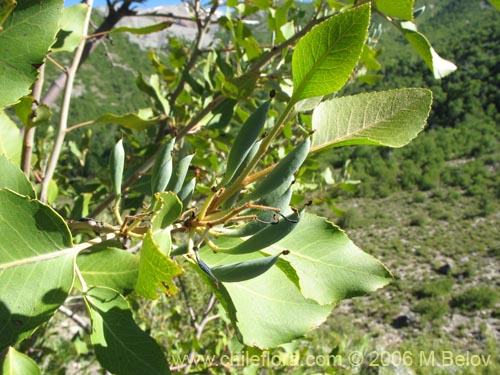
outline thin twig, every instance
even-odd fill
[[[90,325],[88,321],[84,318],[74,312],[74,311],[62,305],[58,308],[58,312],[59,311],[71,319],[81,327],[86,333],[90,333],[91,331]]]
[[[79,123],[67,128],[66,131],[66,133],[68,133],[78,128],[94,124],[97,121],[91,120],[89,121],[87,121]]]
[[[207,324],[211,321],[219,318],[218,314],[210,316],[209,315],[215,306],[217,300],[215,296],[211,294],[207,307],[204,312],[200,323],[199,324],[195,322],[195,329],[196,331],[195,336],[197,340],[200,340],[204,330]],[[184,371],[184,374],[188,374],[191,368],[193,361],[194,357],[196,354],[194,347],[190,352],[188,356],[187,364]]]
[[[189,59],[184,68],[179,82],[176,88],[172,94],[169,100],[172,108],[178,97],[184,88],[187,76],[195,65],[197,60],[201,54],[200,48],[201,42],[211,19],[216,10],[218,6],[218,2],[216,0],[213,4],[208,15],[202,20],[200,16],[200,2],[196,0],[194,4],[195,24],[196,22],[197,32],[195,41],[192,47],[192,51],[190,55]]]
[[[61,71],[61,72],[66,73],[67,68],[63,66],[53,58],[49,55],[47,55],[47,60],[52,63],[55,67]]]
[[[197,317],[195,312],[193,308],[191,307],[185,284],[182,278],[178,279],[182,295],[188,311],[191,323],[191,325],[195,327],[196,325]]]
[[[22,169],[27,178],[30,179],[31,163],[33,148],[36,127],[27,127],[24,132],[23,139],[22,159],[21,166]],[[33,87],[33,91],[32,94],[35,101],[35,105],[38,105],[41,97],[41,93],[43,85],[44,80],[45,64],[42,64],[39,70],[39,76]]]
[[[72,64],[67,71],[67,75],[60,115],[60,120],[57,134],[47,167],[46,172],[43,178],[40,199],[41,201],[46,203],[49,184],[55,172],[61,152],[66,133],[67,125],[74,82],[76,74],[83,52],[86,43],[85,38],[82,38],[73,58]],[[88,32],[89,23],[93,5],[93,0],[87,0],[87,12],[82,34],[85,36]]]
[[[104,41],[103,40],[102,45],[105,51],[105,53],[107,57],[110,62],[112,67],[117,67],[129,72],[131,72],[135,74],[136,71],[126,65],[115,62],[113,58],[112,54],[109,50],[107,43]]]

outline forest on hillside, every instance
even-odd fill
[[[400,150],[376,149],[361,146],[355,150],[341,150],[333,164],[339,167],[347,156],[353,160],[353,176],[363,181],[358,190],[358,194],[371,197],[384,196],[399,190],[419,190],[426,191],[445,186],[455,186],[464,190],[467,194],[480,196],[484,201],[486,211],[491,211],[500,197],[498,168],[500,160],[500,129],[498,125],[500,118],[500,62],[498,58],[500,51],[500,15],[495,10],[477,2],[463,1],[449,1],[434,5],[426,6],[431,14],[422,16],[422,27],[444,55],[458,66],[458,71],[440,80],[434,80],[423,62],[403,43],[402,38],[392,30],[382,36],[380,45],[383,78],[373,86],[354,84],[346,87],[346,93],[354,93],[364,89],[379,90],[402,87],[429,87],[434,95],[433,106],[425,133],[405,148]],[[397,43],[399,48],[391,48]]]

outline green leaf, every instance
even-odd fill
[[[170,111],[170,105],[168,101],[164,95],[162,94],[161,89],[159,76],[155,74],[152,74],[149,81],[150,86],[154,92],[154,96],[158,102],[160,104],[164,114],[168,114]]]
[[[323,322],[329,314],[333,306],[343,299],[361,295],[379,288],[390,282],[392,276],[381,263],[355,246],[347,237],[343,231],[327,220],[310,214],[305,214],[294,231],[279,242],[259,252],[241,255],[230,255],[203,249],[200,254],[205,262],[213,269],[222,265],[262,258],[264,254],[277,255],[286,250],[288,254],[280,258],[276,265],[265,273],[253,279],[236,283],[220,283],[228,292],[232,303],[236,309],[237,326],[246,344],[264,348],[276,346],[300,337]],[[227,245],[222,238],[218,245]],[[242,240],[231,239],[231,244]]]
[[[375,0],[375,5],[378,10],[388,16],[400,19],[409,21],[413,20],[413,12],[414,0],[396,0],[398,1],[390,0]]]
[[[277,5],[277,9],[270,9],[268,20],[270,29],[274,32],[275,36],[275,43],[282,43],[288,38],[283,34],[282,27],[288,23],[289,19],[288,15],[290,8],[294,5],[294,1],[287,0]]]
[[[81,218],[89,216],[89,206],[91,202],[92,197],[93,193],[82,193],[77,196],[74,202],[74,205],[69,216],[70,219],[77,220]]]
[[[77,258],[77,265],[84,279],[88,286],[98,286],[107,287],[117,291],[122,294],[126,294],[134,290],[138,275],[139,260],[138,256],[117,248],[104,248],[96,251],[92,248],[91,252],[79,254]]]
[[[0,0],[0,33],[3,29],[3,24],[7,18],[15,8],[16,4],[16,0]]]
[[[239,282],[251,279],[259,276],[269,270],[278,260],[281,253],[276,255],[239,262],[221,265],[211,268],[212,273],[218,281],[229,282]]]
[[[276,196],[280,196],[288,190],[293,180],[294,175],[304,162],[310,149],[311,142],[309,137],[300,143],[281,160],[273,169],[270,173],[259,181],[253,191],[249,194],[245,196],[244,201],[256,200],[265,198],[269,194]]]
[[[14,107],[16,114],[19,118],[25,127],[31,128],[32,127],[45,125],[49,123],[51,116],[51,112],[50,107],[44,104],[39,105],[35,103],[34,98],[30,96],[26,96],[20,99],[20,100]]]
[[[293,83],[294,89],[291,101],[295,103],[303,99],[330,94],[340,89],[347,81],[358,61],[365,41],[370,20],[370,4],[366,4],[354,9],[346,11],[335,16],[315,27],[298,42],[292,58]]]
[[[356,144],[368,144],[393,147],[402,147],[411,141],[423,129],[430,110],[432,99],[432,93],[426,89],[400,89],[375,93],[371,93],[332,99],[322,103],[313,111],[312,125],[314,130],[312,152],[318,151],[331,146],[340,146]]]
[[[221,185],[228,183],[233,177],[235,173],[244,161],[255,143],[258,139],[266,122],[268,111],[269,111],[270,101],[266,101],[255,110],[251,114],[241,127],[233,141],[231,148],[228,155],[227,160],[225,175]]]
[[[365,74],[358,76],[357,79],[360,83],[361,82],[371,85],[374,85],[380,81],[384,76],[380,74]]]
[[[147,298],[154,299],[158,299],[157,288],[161,286],[164,293],[170,296],[176,294],[178,290],[172,280],[172,278],[182,274],[183,270],[169,257],[160,251],[158,246],[153,239],[151,231],[149,231],[144,238],[140,257],[139,272],[137,283],[135,287],[137,293]]]
[[[231,300],[224,302],[236,309],[237,327],[245,344],[262,348],[274,347],[302,337],[306,333],[316,328],[326,320],[333,306],[321,306],[314,301],[304,297],[294,283],[277,267],[272,267],[270,270],[256,278],[238,283],[221,283],[221,288],[225,288],[229,294]],[[264,256],[262,254],[256,253],[238,256],[234,255],[216,254],[206,251],[203,255],[203,259],[212,266],[231,263],[235,261],[246,261]]]
[[[182,188],[192,160],[195,154],[191,154],[184,157],[176,163],[172,174],[168,184],[167,185],[166,190],[177,194]]]
[[[250,72],[246,74],[235,78],[232,77],[225,80],[222,86],[222,92],[225,97],[233,99],[242,100],[248,98],[253,92],[256,86],[259,75],[253,72]]]
[[[155,204],[153,216],[151,220],[152,228],[151,227],[154,242],[158,245],[158,247],[163,254],[169,255],[171,250],[171,239],[170,232],[171,228],[169,226],[178,219],[182,212],[183,206],[176,194],[169,192],[163,192],[161,193],[155,193],[156,204]]]
[[[498,10],[500,11],[500,0],[489,0],[489,1],[491,4],[493,6]]]
[[[285,218],[281,218],[278,223],[268,225],[246,240],[233,247],[220,249],[217,251],[229,254],[244,254],[258,251],[277,242],[292,232],[296,227],[301,217],[300,213],[293,212]]]
[[[7,190],[0,190],[0,260],[0,350],[30,335],[35,328],[49,319],[57,308],[64,302],[72,285],[74,272],[74,263],[77,249],[72,247],[71,235],[65,221],[51,208],[40,202]]]
[[[182,212],[182,204],[176,194],[169,192],[164,192],[160,193],[156,193],[155,198],[157,201],[154,209],[155,213],[151,221],[152,223],[152,229],[153,233],[158,230],[164,229],[172,224],[178,219]]]
[[[156,74],[151,75],[148,83],[141,74],[139,74],[136,80],[136,84],[140,90],[144,92],[155,100],[159,109],[160,109],[166,114],[170,112],[170,106],[167,100],[161,91],[159,76]]]
[[[172,22],[166,21],[165,22],[161,22],[156,24],[150,25],[143,27],[138,28],[128,27],[118,27],[111,30],[110,33],[126,32],[140,35],[152,33],[161,31],[172,26]]]
[[[368,44],[365,44],[363,48],[362,53],[360,57],[360,62],[364,64],[368,70],[373,71],[377,71],[381,69],[382,68],[381,64],[377,61],[376,56],[377,58],[377,51],[369,46]]]
[[[60,29],[57,35],[57,39],[50,49],[54,52],[58,52],[65,51],[72,52],[79,44],[84,35],[83,32],[88,6],[85,4],[78,4],[64,8],[62,13]]]
[[[5,112],[0,110],[0,155],[4,155],[10,159],[14,162],[19,165],[21,161],[22,144],[23,142],[20,132],[16,125]]]
[[[376,259],[360,250],[346,235],[339,227],[323,218],[310,214],[305,214],[294,231],[288,236],[276,244],[267,248],[264,252],[276,255],[287,249],[291,252],[282,259],[288,262],[295,270],[299,278],[300,289],[304,297],[317,301],[320,305],[328,305],[335,304],[344,299],[362,295],[380,288],[389,283],[392,279],[391,275],[383,265]]]
[[[457,69],[456,65],[451,62],[440,57],[431,45],[430,41],[422,34],[418,32],[415,24],[411,22],[400,22],[400,29],[404,36],[424,61],[431,70],[433,72],[434,78],[439,79],[449,75]]]
[[[47,193],[47,203],[50,205],[52,205],[56,200],[59,195],[59,189],[57,184],[54,179],[51,179],[49,182]]]
[[[122,184],[124,168],[125,158],[126,157],[124,148],[123,143],[123,138],[120,138],[113,148],[110,154],[109,166],[111,174],[111,180],[114,191],[115,196],[120,197],[122,190]]]
[[[10,374],[15,375],[37,375],[41,374],[41,372],[34,360],[29,357],[28,356],[17,351],[13,347],[9,347],[4,353],[0,353],[0,373],[6,375]]]
[[[161,63],[160,60],[153,50],[150,50],[148,54],[151,64],[155,71],[156,71],[161,74],[161,75],[163,79],[166,83],[171,83],[175,81],[178,77],[176,71],[172,69],[168,66]],[[139,88],[142,90],[141,86]]]
[[[12,190],[22,195],[26,195],[32,198],[37,198],[33,187],[19,167],[9,160],[3,155],[0,155],[0,188],[7,188]]]
[[[160,148],[155,158],[155,161],[151,173],[151,192],[153,195],[158,192],[163,192],[167,186],[170,180],[172,173],[172,152],[175,145],[176,138],[171,138],[168,142],[160,146]]]
[[[194,177],[188,181],[181,189],[178,194],[178,198],[181,200],[183,208],[187,208],[195,189],[196,185],[196,177]]]
[[[131,375],[144,374],[159,375],[170,374],[169,366],[161,349],[155,341],[135,324],[130,308],[126,300],[117,292],[111,289],[96,287],[90,289],[85,296],[87,302],[92,324],[91,341],[94,347],[96,356],[101,365],[111,373],[119,375]]]
[[[55,37],[59,29],[59,20],[63,6],[63,0],[48,0],[41,2],[37,0],[24,0],[19,2],[11,15],[3,25],[4,30],[0,34],[0,81],[0,108],[16,103],[18,99],[28,94],[31,86],[38,76],[38,67],[44,62],[45,56],[50,46],[54,43]]]
[[[164,119],[162,116],[157,116],[153,117],[153,113],[152,109],[148,108],[140,110],[138,113],[129,113],[122,115],[116,115],[111,113],[107,113],[100,116],[94,122],[110,123],[122,126],[129,129],[136,130],[144,130],[152,126],[157,124]]]

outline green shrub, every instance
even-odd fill
[[[454,279],[442,277],[437,279],[427,282],[418,287],[414,290],[414,294],[419,298],[437,297],[441,296],[445,296],[449,295],[454,284]]]
[[[420,192],[416,192],[413,196],[413,202],[416,203],[421,203],[425,202],[426,198],[426,195],[424,193]]]
[[[412,226],[424,226],[427,222],[428,221],[426,215],[422,213],[416,213],[418,214],[414,214],[410,219],[409,225]]]
[[[351,207],[350,206],[345,212],[340,219],[338,224],[343,228],[347,228],[352,229],[361,227],[363,224],[363,216],[360,211],[361,210]]]
[[[424,320],[429,321],[437,320],[438,319],[449,313],[449,306],[443,299],[437,298],[428,298],[421,300],[413,306],[412,310],[415,312],[420,314]]]
[[[489,287],[483,286],[478,286],[476,287],[471,287],[453,297],[451,302],[451,306],[465,311],[473,311],[480,310],[493,307],[499,299],[498,292],[494,289]]]
[[[437,204],[433,204],[429,212],[429,214],[432,219],[448,221],[452,216],[452,212],[451,214],[450,209],[447,205]]]

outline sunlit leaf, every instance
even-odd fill
[[[370,20],[370,5],[366,4],[359,7],[339,14],[316,26],[298,42],[293,55],[292,62],[293,85],[294,89],[291,102],[297,102],[303,99],[330,94],[340,89],[345,83],[351,74],[358,61],[365,41]]]
[[[55,37],[59,29],[59,20],[63,6],[63,0],[48,0],[41,2],[37,0],[20,0],[13,12],[3,25],[3,30],[0,35],[0,108],[16,103],[18,99],[28,94],[31,86],[38,76],[38,68],[43,62],[49,47],[54,43]]]
[[[115,28],[110,31],[111,33],[128,32],[126,33],[138,34],[140,35],[152,33],[164,30],[164,29],[169,28],[172,24],[172,22],[166,21],[155,24],[137,28],[131,27],[125,27],[127,26],[119,27]]]
[[[111,113],[107,113],[100,116],[94,122],[110,123],[122,126],[129,129],[138,130],[144,130],[150,127],[150,126],[158,124],[164,118],[158,116],[154,117],[152,111],[150,108],[141,110],[137,113],[129,113],[122,115],[116,115]]]
[[[72,6],[64,8],[62,13],[60,30],[57,35],[57,39],[51,49],[54,52],[66,51],[71,52],[78,46],[83,36],[83,32],[88,6],[85,4],[76,4]]]
[[[294,268],[299,278],[301,292],[306,298],[314,300],[323,305],[335,304],[344,299],[362,295],[380,288],[388,284],[392,278],[389,272],[380,262],[357,247],[340,228],[323,218],[309,214],[305,214],[294,231],[284,239],[263,251],[270,254],[280,254],[284,249],[291,252],[282,258]]]
[[[16,125],[4,111],[0,110],[0,155],[4,155],[11,160],[19,165],[21,160],[22,142],[22,138],[19,130]]]
[[[14,107],[16,114],[19,118],[25,127],[43,126],[49,123],[51,116],[51,112],[50,107],[44,104],[36,105],[34,98],[31,96],[26,96],[20,99],[20,100]]]
[[[500,11],[500,0],[489,0],[489,1],[496,9]]]
[[[22,375],[37,375],[41,374],[40,370],[34,360],[29,357],[28,356],[17,351],[12,347],[10,347],[3,353],[0,352],[0,373],[7,375]]]
[[[400,89],[374,93],[362,94],[333,99],[323,102],[314,110],[312,122],[314,130],[312,152],[332,146],[340,146],[356,144],[368,144],[393,147],[401,147],[410,142],[423,128],[429,113],[432,100],[432,93],[426,89]]]
[[[139,273],[137,283],[135,287],[136,292],[147,298],[154,299],[158,298],[157,290],[160,286],[166,295],[174,295],[178,291],[172,279],[177,276],[183,273],[183,270],[169,257],[163,253],[153,239],[151,231],[148,231],[143,241],[140,258]]]
[[[403,20],[407,20],[409,21],[413,20],[413,12],[414,0],[375,0],[375,5],[379,11],[385,14],[385,15]]]
[[[155,198],[157,201],[154,209],[155,213],[152,219],[152,227],[153,233],[158,230],[167,228],[169,226],[177,220],[182,212],[182,205],[176,194],[171,192],[163,192],[161,193],[156,193]]]
[[[273,255],[283,254],[277,264],[263,274],[253,279],[235,283],[221,283],[227,290],[236,310],[237,326],[246,344],[264,348],[279,345],[300,337],[320,324],[326,319],[334,305],[344,299],[362,295],[382,287],[391,281],[391,275],[381,263],[355,246],[341,229],[325,219],[311,214],[305,214],[294,231],[285,238],[261,251],[243,255],[215,254],[210,250],[201,251],[201,257],[210,267],[255,259],[266,256],[262,253]],[[227,246],[228,239],[221,238],[216,244],[220,246]],[[231,239],[233,247],[237,240]]]
[[[0,188],[7,188],[16,192],[21,195],[25,195],[33,198],[37,197],[33,188],[33,187],[19,167],[9,160],[3,155],[0,155]]]
[[[126,294],[134,289],[138,276],[139,256],[128,252],[121,249],[105,247],[97,251],[93,248],[90,252],[80,254],[77,258],[77,264],[82,276],[88,286],[98,286],[107,287],[117,291],[122,294]]]
[[[0,334],[0,350],[30,335],[36,327],[49,319],[57,308],[64,302],[72,285],[76,252],[71,243],[71,235],[65,221],[51,208],[39,202],[6,190],[0,189],[0,256]]]
[[[360,82],[367,83],[365,84],[373,85],[379,82],[384,76],[380,74],[365,74],[358,76],[357,79]]]
[[[314,301],[304,297],[294,283],[278,267],[274,266],[265,273],[254,279],[236,283],[221,283],[227,291],[231,299],[230,303],[236,308],[237,327],[244,343],[248,345],[263,348],[274,347],[301,337],[306,333],[318,327],[329,315],[333,306],[321,306]],[[233,255],[218,254],[214,255],[209,252],[204,252],[203,259],[212,266],[253,259],[264,256],[258,253],[237,256]]]
[[[377,71],[381,69],[382,65],[378,62],[376,58],[377,56],[377,51],[369,46],[368,44],[365,44],[362,51],[360,58],[360,62],[365,65],[368,70],[373,71]]]
[[[418,32],[415,24],[408,21],[406,22],[400,22],[400,28],[402,33],[415,50],[421,57],[434,74],[434,78],[439,79],[444,77],[450,74],[456,70],[457,66],[451,62],[440,57],[434,49],[428,39],[422,33]]]

